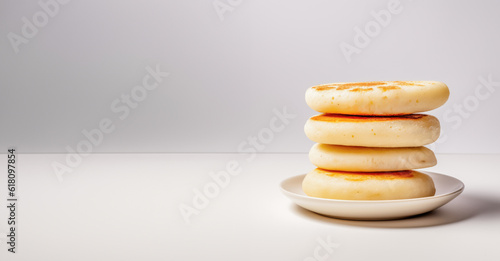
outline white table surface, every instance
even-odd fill
[[[16,255],[7,252],[5,233],[7,228],[6,189],[6,174],[0,177],[0,260],[244,260],[312,260],[315,251],[327,260],[500,260],[500,155],[438,155],[438,166],[426,170],[454,176],[465,182],[465,191],[456,199],[434,212],[413,218],[393,221],[350,221],[327,218],[299,208],[281,193],[278,185],[283,179],[307,172],[313,168],[306,154],[260,154],[248,161],[248,155],[236,154],[97,154],[84,157],[82,163],[59,181],[51,166],[54,161],[64,162],[65,154],[20,154],[18,158],[18,246]],[[224,170],[230,161],[236,161],[241,166],[241,174],[231,177],[229,184],[210,200],[207,207],[189,218],[189,225],[178,211],[181,204],[191,205],[195,189],[201,189],[212,180],[208,172]],[[335,248],[330,253],[321,248],[320,240],[333,242]],[[6,170],[6,154],[0,162],[0,170]]]

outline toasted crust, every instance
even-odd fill
[[[427,145],[437,140],[440,133],[440,125],[438,119],[433,116],[422,114],[387,117],[375,117],[349,116],[334,114],[322,114],[310,118],[306,123],[304,128],[306,136],[314,142],[326,144],[352,146],[375,147],[415,147]]]
[[[323,170],[318,168],[308,173],[302,183],[303,190],[307,196],[331,199],[354,200],[384,200],[405,199],[432,196],[435,194],[435,187],[432,178],[425,174],[417,171],[377,172],[365,173],[367,172],[344,172]]]
[[[428,111],[437,108],[445,103],[449,96],[449,90],[445,83],[433,81],[380,81],[378,82],[331,83],[311,87],[306,92],[306,103],[313,109],[319,112],[328,113],[360,115],[402,115]]]

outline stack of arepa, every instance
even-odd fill
[[[309,158],[317,168],[306,175],[302,185],[304,192],[309,196],[332,199],[361,200],[378,200],[403,199],[433,196],[435,192],[434,183],[428,175],[414,170],[433,166],[437,163],[434,153],[424,146],[437,140],[440,134],[440,123],[434,116],[418,113],[432,110],[444,104],[449,96],[449,89],[444,83],[432,81],[386,81],[382,82],[336,83],[313,86],[306,91],[306,101],[309,106],[322,114],[311,117],[305,125],[305,132],[308,138],[317,143],[310,149]]]

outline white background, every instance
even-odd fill
[[[305,260],[319,247],[317,240],[329,238],[339,246],[327,260],[499,260],[500,203],[498,167],[500,154],[484,155],[477,153],[500,153],[500,125],[497,114],[500,110],[500,92],[477,86],[486,78],[500,83],[500,1],[401,1],[399,12],[348,62],[340,49],[341,43],[354,44],[356,26],[363,29],[376,21],[371,13],[386,10],[389,1],[266,1],[210,0],[186,1],[74,0],[53,10],[53,15],[16,50],[9,39],[14,34],[22,36],[26,20],[31,21],[45,12],[38,1],[0,0],[0,153],[5,153],[8,146],[17,146],[18,254],[6,252],[8,236],[7,177],[2,170],[0,182],[0,260]],[[374,222],[349,221],[327,218],[299,208],[279,192],[279,182],[314,169],[306,154],[312,144],[303,134],[303,124],[315,112],[305,105],[304,96],[307,87],[321,83],[374,80],[434,80],[446,82],[451,90],[450,100],[441,108],[431,112],[441,120],[443,137],[430,147],[437,151],[438,165],[427,170],[453,176],[465,182],[465,192],[450,203],[431,213],[401,220]],[[203,209],[187,218],[179,208],[185,204],[193,205],[197,192],[214,183],[212,174],[221,173],[232,160],[241,163],[241,174],[233,177]],[[149,69],[157,67],[170,74],[122,119],[109,106],[141,85]],[[120,152],[116,154],[65,154],[88,141],[81,131],[96,129],[105,118],[115,127],[90,149],[94,152]],[[264,144],[251,148],[247,139],[262,133],[284,108],[295,117]],[[231,10],[219,15],[213,3],[230,3]],[[235,154],[240,144],[264,154]],[[0,169],[6,170],[7,157],[1,157]],[[145,154],[139,152],[175,152],[171,153]]]
[[[67,152],[85,138],[81,131],[97,128],[102,118],[110,118],[116,128],[97,146],[93,147],[93,152],[235,152],[239,144],[268,125],[275,108],[281,110],[285,107],[297,117],[264,148],[262,152],[307,152],[312,144],[303,134],[303,126],[307,118],[315,114],[304,102],[304,92],[310,86],[327,82],[389,80],[441,80],[450,86],[451,96],[445,106],[430,113],[440,118],[444,137],[436,146],[436,152],[455,153],[500,153],[500,123],[497,114],[500,110],[500,91],[490,93],[488,98],[478,101],[474,96],[479,77],[500,81],[500,35],[498,30],[500,23],[500,1],[401,1],[402,12],[392,15],[390,22],[348,63],[340,49],[341,42],[353,44],[356,26],[362,28],[375,18],[369,13],[387,9],[387,1],[242,1],[223,14],[221,20],[211,1],[73,1],[61,6],[36,35],[20,45],[17,55],[8,37],[9,32],[21,35],[25,17],[30,20],[44,9],[35,1],[2,0],[0,7],[0,147],[17,146],[19,152]],[[113,101],[140,84],[149,65],[171,73],[124,121],[109,108]],[[471,111],[466,114],[458,114],[455,109],[467,102]],[[449,110],[453,120],[443,118]]]
[[[8,208],[0,206],[0,260],[7,261],[169,260],[252,260],[271,260],[310,261],[319,244],[317,240],[329,240],[339,246],[325,258],[316,260],[335,261],[381,260],[386,261],[415,260],[500,261],[500,250],[497,246],[500,239],[500,199],[498,167],[500,155],[438,155],[438,165],[427,170],[454,176],[465,183],[465,191],[450,203],[430,213],[406,219],[383,221],[353,221],[328,218],[303,209],[297,206],[280,192],[279,183],[283,180],[309,171],[313,168],[304,154],[261,154],[249,163],[247,155],[239,154],[100,154],[88,156],[73,173],[64,175],[60,183],[48,162],[64,160],[65,154],[19,155],[17,254],[8,253],[6,241]],[[238,163],[240,174],[231,177],[229,183],[208,199],[208,205],[197,212],[181,215],[180,206],[196,207],[192,202],[197,198],[193,190],[205,191],[205,187],[214,182],[208,173],[223,171],[231,160]],[[3,195],[8,195],[3,177],[0,181],[0,205],[5,203]],[[1,160],[0,169],[6,169],[6,161]],[[318,253],[324,256],[327,251],[323,250]]]

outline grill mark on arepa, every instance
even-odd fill
[[[381,121],[404,120],[414,120],[421,119],[427,115],[421,114],[414,114],[395,116],[359,116],[353,115],[331,114],[325,114],[314,116],[309,119],[317,121],[334,122],[341,122],[345,121],[356,122],[366,122]]]
[[[369,87],[376,87],[384,91],[389,90],[399,89],[403,86],[426,86],[418,82],[404,81],[374,81],[372,82],[360,82],[346,83],[342,83],[336,84],[338,83],[325,84],[311,87],[317,91],[334,90],[339,90],[364,91],[369,91],[374,89]],[[391,86],[385,86],[389,84]]]
[[[318,168],[318,172],[333,177],[333,176],[337,177],[341,177],[349,181],[356,181],[375,180],[373,179],[380,180],[389,180],[406,178],[410,178],[414,176],[413,171],[409,170],[400,171],[380,172],[356,172],[336,171],[332,171],[324,169]]]
[[[376,87],[384,92],[390,90],[402,89],[398,86],[380,86],[378,87]]]

